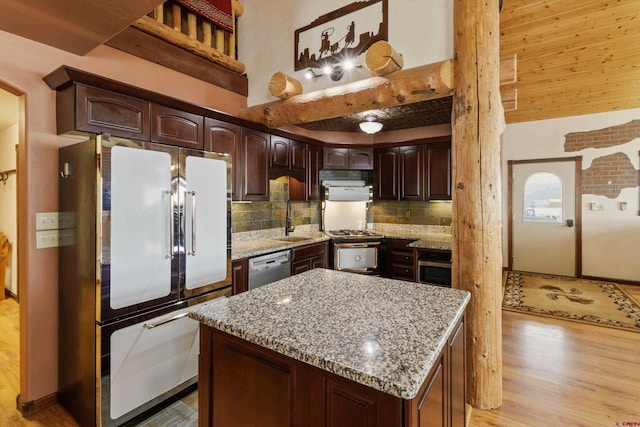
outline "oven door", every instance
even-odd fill
[[[377,274],[379,270],[379,250],[380,242],[368,242],[350,243],[334,243],[334,270],[370,274]]]
[[[434,261],[418,260],[418,280],[420,283],[424,283],[447,287],[451,287],[451,263]]]

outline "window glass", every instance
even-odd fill
[[[528,177],[524,184],[524,222],[552,222],[554,223],[562,221],[562,204],[563,200],[562,187],[562,183],[560,179],[557,175],[546,172],[539,172]]]

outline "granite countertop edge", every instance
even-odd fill
[[[305,237],[306,240],[294,242],[281,241],[276,238],[262,238],[246,241],[232,242],[232,261],[243,259],[275,252],[330,240],[329,236],[321,232],[307,234],[295,234],[291,236],[295,236]],[[392,232],[383,235],[387,238],[409,239],[414,241],[407,246],[415,248],[430,249],[451,250],[451,234],[432,233],[426,234],[404,234],[397,232]]]
[[[278,340],[276,336],[265,336],[246,331],[232,324],[228,324],[208,316],[200,311],[190,313],[190,317],[211,327],[305,363],[399,398],[410,400],[414,398],[436,362],[438,356],[446,344],[455,327],[464,314],[467,305],[471,297],[467,291],[463,300],[457,308],[455,314],[442,322],[448,322],[435,346],[429,348],[428,358],[420,367],[419,371],[411,376],[410,381],[402,380],[395,381],[375,376],[356,368],[337,361],[323,359],[320,355],[309,353]]]
[[[312,233],[310,234],[293,234],[292,237],[303,237],[307,239],[301,241],[291,242],[276,240],[279,238],[262,238],[248,241],[232,242],[232,260],[234,261],[239,259],[252,257],[298,247],[330,240],[330,237],[322,233]]]

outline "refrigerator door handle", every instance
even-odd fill
[[[167,319],[165,319],[156,323],[144,323],[143,327],[146,329],[152,329],[156,327],[161,326],[170,322],[172,322],[188,316],[190,312],[185,312],[180,314],[179,314]]]
[[[186,193],[191,196],[191,252],[187,254],[195,257],[196,251],[196,191],[191,191]]]
[[[174,193],[170,190],[166,190],[164,194],[168,195],[169,203],[168,202],[169,210],[168,225],[169,239],[169,249],[167,255],[164,257],[167,259],[173,259],[174,257],[173,246],[174,248],[174,232],[173,209],[173,205],[172,201]]]

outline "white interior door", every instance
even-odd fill
[[[185,251],[186,255],[185,280],[186,289],[191,290],[225,280],[227,275],[227,163],[223,160],[192,156],[187,156],[185,160],[185,173],[186,187],[184,196],[185,228]]]
[[[576,259],[575,186],[576,165],[574,159],[566,161],[555,161],[535,163],[513,163],[512,209],[513,217],[512,253],[514,270],[569,276],[576,276]]]

